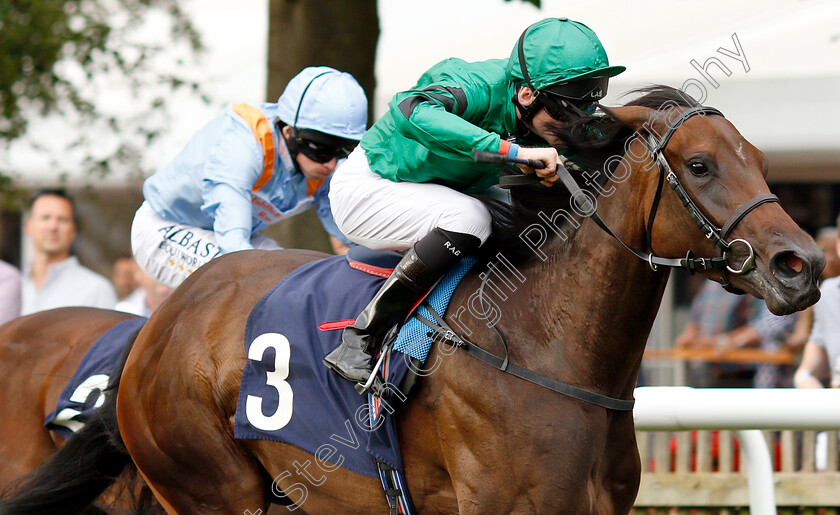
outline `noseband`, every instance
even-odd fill
[[[564,186],[571,192],[573,199],[584,212],[591,212],[590,218],[603,230],[639,258],[648,262],[653,271],[657,271],[659,266],[686,268],[691,272],[716,268],[720,270],[725,287],[730,287],[725,275],[727,271],[736,274],[743,274],[755,268],[752,244],[742,239],[734,239],[727,243],[726,239],[735,226],[759,205],[769,202],[779,202],[778,198],[771,194],[758,195],[737,209],[730,217],[722,228],[717,228],[700,210],[680,183],[663,154],[670,139],[679,127],[689,118],[699,114],[724,116],[714,108],[698,106],[686,110],[675,119],[659,142],[651,136],[649,140],[650,155],[659,167],[659,181],[653,204],[648,218],[647,239],[651,253],[645,253],[628,245],[611,230],[598,215],[589,197],[584,193],[565,167],[558,167],[557,174]],[[416,311],[413,315],[431,329],[429,335],[462,349],[472,356],[502,371],[567,396],[612,410],[628,411],[633,409],[634,400],[619,399],[592,392],[543,376],[509,361],[507,341],[496,325],[492,325],[505,350],[504,357],[496,356],[458,335],[431,307],[426,305],[434,320],[427,319]],[[685,258],[679,259],[664,258],[653,255],[651,245],[651,233],[665,178],[706,238],[712,240],[722,253],[715,258],[696,258],[689,249]],[[727,255],[735,242],[747,245],[750,254],[738,270],[734,269],[727,263]],[[542,180],[535,175],[500,177],[500,186],[507,188],[535,183]],[[490,274],[484,274],[479,292],[483,291]],[[510,157],[502,156],[501,160],[510,161]]]
[[[758,195],[739,207],[721,228],[716,227],[700,210],[683,187],[664,156],[666,146],[677,129],[688,119],[698,114],[724,116],[719,110],[709,107],[698,106],[686,110],[669,125],[668,129],[659,142],[657,143],[652,135],[649,136],[649,146],[651,154],[659,169],[659,182],[651,211],[649,216],[647,236],[649,249],[653,252],[651,241],[652,228],[662,190],[663,177],[667,181],[706,238],[711,240],[720,250],[720,256],[716,258],[694,258],[689,250],[685,260],[689,271],[702,270],[713,268],[720,269],[723,275],[727,271],[734,274],[743,274],[755,268],[753,246],[745,239],[735,239],[727,243],[726,239],[736,225],[758,206],[770,202],[779,202],[778,197],[772,194],[764,194]],[[728,263],[727,255],[736,242],[747,246],[748,256],[737,270],[733,268]],[[656,270],[656,263],[650,262],[652,270]]]
[[[659,170],[659,181],[653,204],[648,219],[647,234],[649,253],[642,252],[628,245],[611,230],[598,215],[590,199],[581,189],[565,168],[561,167],[556,171],[561,181],[572,194],[574,200],[580,206],[592,206],[582,211],[592,212],[590,217],[599,227],[618,241],[632,253],[649,264],[652,270],[657,271],[659,266],[683,268],[692,273],[698,270],[720,269],[725,288],[729,285],[726,275],[727,271],[734,274],[744,274],[755,268],[753,247],[747,240],[736,238],[727,243],[726,239],[737,224],[758,206],[770,202],[780,202],[774,194],[764,194],[758,195],[738,208],[721,228],[716,227],[701,211],[678,180],[664,154],[665,148],[673,135],[685,121],[696,115],[714,115],[723,116],[721,112],[711,107],[697,106],[686,110],[671,123],[662,138],[657,142],[653,136],[649,136],[648,144],[652,159],[656,162]],[[705,258],[695,257],[692,251],[688,251],[686,257],[677,259],[654,256],[650,238],[665,179],[706,238],[711,240],[720,250],[720,256],[713,258]],[[736,242],[745,245],[748,250],[748,256],[737,270],[728,264],[728,255]]]

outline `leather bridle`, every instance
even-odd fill
[[[724,116],[714,108],[698,106],[687,109],[676,118],[658,142],[651,136],[648,141],[651,156],[658,166],[659,180],[651,211],[648,216],[647,239],[651,253],[645,253],[628,245],[616,235],[597,214],[591,200],[581,189],[565,167],[559,167],[557,173],[561,181],[571,193],[574,202],[579,202],[578,207],[589,205],[591,209],[582,209],[597,225],[640,259],[647,261],[653,271],[657,271],[659,266],[684,268],[690,271],[716,269],[720,270],[725,287],[730,286],[725,275],[727,271],[736,274],[744,274],[755,268],[753,247],[748,241],[741,239],[726,240],[735,226],[757,207],[768,202],[779,202],[778,198],[771,194],[758,195],[737,209],[721,228],[716,227],[700,210],[680,183],[664,155],[665,148],[673,135],[686,120],[698,114]],[[620,399],[589,391],[539,374],[509,361],[507,340],[496,325],[492,326],[499,337],[505,351],[504,357],[496,356],[457,334],[428,304],[427,309],[435,320],[431,321],[416,311],[413,315],[432,330],[428,335],[464,350],[470,355],[497,369],[561,394],[611,410],[630,411],[634,406],[634,399]],[[692,218],[707,238],[713,241],[721,253],[716,258],[697,258],[689,251],[685,258],[674,259],[655,256],[651,246],[651,233],[665,179],[669,183]],[[735,242],[747,245],[750,254],[738,270],[728,265],[727,256]],[[504,176],[500,178],[500,186],[509,187],[533,184],[543,179],[533,174],[524,176]],[[479,292],[483,292],[484,286],[489,280],[489,274],[484,274]]]
[[[648,217],[647,234],[649,253],[643,252],[630,246],[614,233],[598,215],[589,197],[583,192],[569,172],[563,167],[558,167],[557,173],[561,181],[571,193],[574,201],[581,207],[582,212],[591,212],[590,218],[603,230],[618,241],[632,253],[649,264],[652,270],[657,271],[659,266],[681,268],[691,271],[716,269],[721,272],[724,285],[727,286],[726,272],[741,275],[755,268],[753,247],[747,240],[737,238],[727,242],[727,238],[736,225],[761,204],[780,201],[774,194],[761,194],[737,208],[721,229],[714,225],[702,212],[691,198],[673,171],[664,154],[667,145],[674,133],[690,118],[696,115],[714,115],[723,116],[721,112],[711,107],[697,106],[686,110],[670,123],[666,132],[658,142],[650,135],[648,141],[650,153],[659,170],[659,182],[650,213]],[[711,240],[720,250],[719,256],[711,258],[696,257],[690,249],[684,258],[665,258],[654,255],[650,238],[665,179],[675,192],[684,207],[707,239]],[[739,268],[733,268],[728,262],[728,256],[734,243],[744,244],[748,250],[748,255]],[[533,180],[542,180],[535,176]],[[500,180],[500,186],[505,182]]]
[[[683,187],[664,156],[665,149],[669,141],[678,128],[688,119],[698,114],[724,116],[719,110],[708,107],[698,106],[686,110],[669,125],[668,129],[659,142],[656,142],[652,135],[649,136],[649,148],[659,170],[659,184],[648,222],[648,245],[652,252],[651,236],[653,224],[661,193],[663,178],[667,181],[706,238],[711,240],[720,250],[720,257],[708,259],[693,258],[693,264],[700,265],[688,270],[715,268],[720,270],[725,284],[729,284],[725,276],[726,271],[735,274],[743,274],[755,268],[754,251],[751,244],[743,239],[726,240],[735,226],[757,207],[767,202],[779,202],[778,197],[772,194],[764,194],[758,195],[739,207],[721,228],[716,227],[700,210]],[[748,256],[737,270],[729,265],[727,257],[734,243],[745,244],[748,250]]]

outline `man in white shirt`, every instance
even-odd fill
[[[805,345],[800,363],[793,379],[794,387],[799,388],[820,388],[827,387],[840,388],[840,319],[837,315],[840,304],[840,277],[831,277],[820,283],[821,298],[813,307],[813,323],[810,335]],[[817,471],[826,470],[828,451],[828,433],[821,432],[817,434],[815,453]],[[835,243],[837,255],[840,255],[840,238]],[[836,219],[840,224],[840,215]]]
[[[837,315],[840,304],[840,277],[831,277],[820,283],[821,299],[812,307],[813,313],[813,323],[810,335],[804,348],[800,364],[794,376],[794,386],[798,388],[821,388],[825,386],[840,387],[840,319]],[[836,239],[835,244],[835,250],[840,256],[840,239]],[[836,219],[840,224],[840,214]]]
[[[20,315],[21,303],[21,274],[15,267],[4,261],[0,261],[0,324],[4,323]]]
[[[32,198],[24,229],[26,234],[32,241],[33,255],[32,262],[24,269],[22,289],[22,315],[65,306],[86,306],[113,309],[118,301],[113,287],[108,279],[82,266],[76,256],[71,255],[71,246],[77,235],[73,199],[62,189],[51,189],[38,191]]]

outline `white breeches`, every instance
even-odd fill
[[[358,145],[348,158],[335,172],[331,180],[329,197],[334,218],[339,229],[351,240],[366,247],[379,250],[398,250],[410,248],[417,241],[437,227],[449,231],[470,234],[479,238],[483,244],[491,233],[491,217],[488,210],[479,200],[442,185],[430,183],[396,182],[386,179],[371,171],[362,147]]]
[[[220,254],[214,231],[170,221],[159,216],[145,201],[136,213],[131,228],[131,245],[136,262],[145,273],[159,283],[174,289],[196,270]],[[273,250],[282,248],[273,240],[256,232],[251,238],[251,243],[256,249]]]

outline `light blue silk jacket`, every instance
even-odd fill
[[[267,182],[259,188],[254,188],[264,174],[264,149],[248,122],[229,105],[216,117],[199,130],[173,159],[143,183],[144,198],[161,217],[178,223],[213,230],[222,253],[252,248],[250,241],[252,234],[279,220],[299,213],[314,206],[326,231],[346,244],[350,243],[335,225],[329,202],[329,177],[310,194],[317,183],[311,184],[296,168],[284,139],[275,122],[277,118],[277,103],[263,103],[258,106],[269,123],[275,150],[273,172]]]

